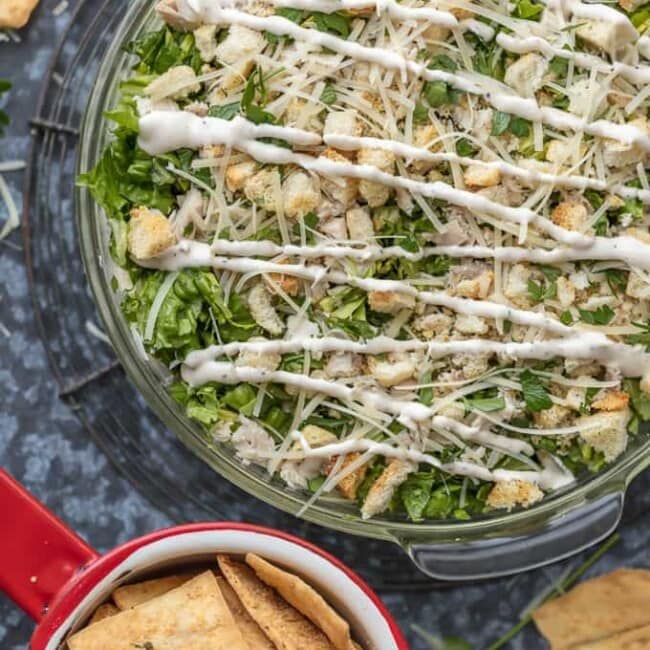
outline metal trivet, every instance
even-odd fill
[[[219,476],[192,454],[155,417],[125,375],[110,346],[88,332],[88,323],[100,325],[84,273],[75,227],[73,200],[77,143],[84,111],[103,54],[107,49],[128,4],[127,0],[105,0],[101,3],[81,0],[72,13],[70,24],[54,54],[33,119],[33,141],[25,189],[24,228],[26,258],[37,323],[52,368],[59,385],[59,395],[74,410],[100,448],[141,493],[175,521],[206,520],[244,520],[283,529],[320,544],[352,566],[379,590],[429,589],[436,584],[419,573],[400,549],[389,543],[363,539],[328,530],[279,511],[246,494]]]
[[[75,228],[73,205],[77,142],[83,115],[99,64],[125,11],[129,0],[80,1],[74,10],[46,76],[34,118],[32,147],[26,179],[23,218],[26,260],[37,322],[51,366],[59,385],[59,396],[72,407],[98,446],[142,494],[175,521],[206,520],[244,520],[283,529],[320,544],[355,568],[378,590],[426,590],[450,585],[434,582],[418,572],[400,549],[389,543],[359,538],[328,530],[286,514],[246,494],[219,476],[192,454],[156,418],[127,379],[110,346],[89,333],[87,323],[99,324],[82,265]],[[650,511],[650,477],[647,473],[631,490],[624,520],[631,521]]]

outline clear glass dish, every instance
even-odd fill
[[[407,551],[419,567],[431,576],[444,579],[468,579],[506,574],[542,565],[581,550],[603,538],[615,528],[620,518],[626,487],[635,476],[650,464],[650,438],[644,434],[632,438],[626,452],[603,472],[587,478],[551,495],[530,509],[489,514],[466,521],[431,521],[416,523],[388,514],[364,521],[360,518],[356,505],[334,497],[323,498],[308,508],[302,516],[318,524],[349,533],[397,542]],[[254,496],[274,506],[294,514],[301,509],[309,494],[289,490],[282,482],[271,480],[260,468],[242,466],[230,449],[210,446],[200,428],[187,417],[165,389],[168,371],[154,360],[145,360],[121,313],[117,296],[111,287],[111,264],[108,249],[108,228],[101,209],[84,188],[77,188],[75,204],[83,261],[93,294],[111,342],[128,375],[161,420],[193,452],[220,474]],[[83,122],[77,164],[78,173],[86,172],[96,164],[111,134],[102,114],[116,103],[119,83],[128,73],[132,60],[122,47],[139,34],[158,25],[153,4],[150,0],[136,0],[131,5],[105,55],[94,85]]]

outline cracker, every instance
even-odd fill
[[[19,29],[26,25],[33,11],[37,5],[39,0],[0,0],[0,28],[4,28]]]
[[[353,650],[352,642],[349,625],[313,588],[299,577],[275,566],[257,555],[250,553],[246,555],[246,563],[253,568],[259,578],[265,583],[276,590],[289,603],[314,623],[317,627],[323,631],[337,650]]]
[[[582,583],[565,595],[550,601],[533,612],[533,618],[540,632],[547,638],[553,650],[604,639],[625,630],[640,627],[647,624],[650,618],[650,570],[630,569],[619,569],[609,574]]]
[[[650,624],[644,626],[625,631],[614,635],[605,639],[575,646],[575,650],[648,650],[650,647]]]
[[[217,581],[220,590],[234,618],[235,622],[243,637],[250,647],[256,650],[275,650],[275,646],[266,636],[260,627],[251,617],[235,592],[224,577],[218,576]]]
[[[132,608],[167,592],[182,585],[191,579],[192,574],[179,574],[140,582],[119,587],[112,593],[112,597],[115,603],[120,610],[124,610]]]
[[[170,637],[154,638],[149,640],[150,646],[152,650],[233,650],[235,647],[238,650],[252,650],[254,647],[247,645],[241,646],[241,638],[236,627],[228,628],[214,628],[208,631],[195,634],[179,635]],[[148,648],[147,643],[139,645],[140,648]]]
[[[279,650],[332,650],[333,646],[322,632],[298,611],[283,599],[271,588],[264,584],[246,564],[234,560],[225,555],[217,555],[220,568],[225,578],[237,594],[249,614],[263,630]]]
[[[110,603],[104,603],[97,608],[89,620],[87,625],[91,625],[104,619],[112,616],[120,612],[119,608],[117,608],[114,604]]]
[[[181,586],[131,609],[125,610],[84,629],[72,636],[68,641],[69,650],[122,650],[143,645],[152,640],[208,632],[215,628],[229,640],[229,650],[249,650],[238,630],[211,571],[206,571]]]

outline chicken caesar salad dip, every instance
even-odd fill
[[[322,496],[357,501],[363,519],[389,511],[414,521],[442,518],[466,519],[491,510],[527,506],[616,460],[650,417],[650,301],[650,187],[645,166],[650,154],[650,39],[644,35],[650,10],[636,0],[599,4],[553,0],[402,2],[391,0],[166,0],[156,7],[165,25],[128,45],[137,62],[121,87],[121,102],[105,116],[113,123],[113,137],[95,168],[80,179],[103,207],[110,225],[115,287],[134,336],[175,374],[172,395],[203,428],[208,444],[231,446],[244,465],[257,464],[290,489],[305,491],[305,508]]]

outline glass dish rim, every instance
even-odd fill
[[[304,506],[303,492],[289,490],[278,482],[263,478],[261,473],[244,466],[225,448],[210,447],[201,428],[184,415],[166,390],[161,390],[164,374],[156,360],[144,360],[120,310],[104,262],[109,259],[106,243],[107,224],[102,209],[84,188],[75,186],[75,217],[84,267],[97,308],[113,347],[129,378],[161,422],[173,432],[181,442],[219,474],[254,497],[294,515]],[[634,449],[628,449],[624,455],[603,471],[550,495],[530,508],[479,516],[466,521],[434,520],[415,522],[385,516],[364,520],[349,507],[332,508],[330,499],[316,502],[300,515],[304,519],[343,532],[404,543],[418,541],[465,540],[510,534],[515,530],[529,531],[542,526],[544,522],[602,494],[624,490],[629,482],[650,463],[650,438]],[[121,47],[155,22],[155,6],[148,0],[135,0],[129,7],[99,67],[82,122],[76,164],[77,175],[92,168],[109,138],[104,112],[111,105],[128,56]]]

